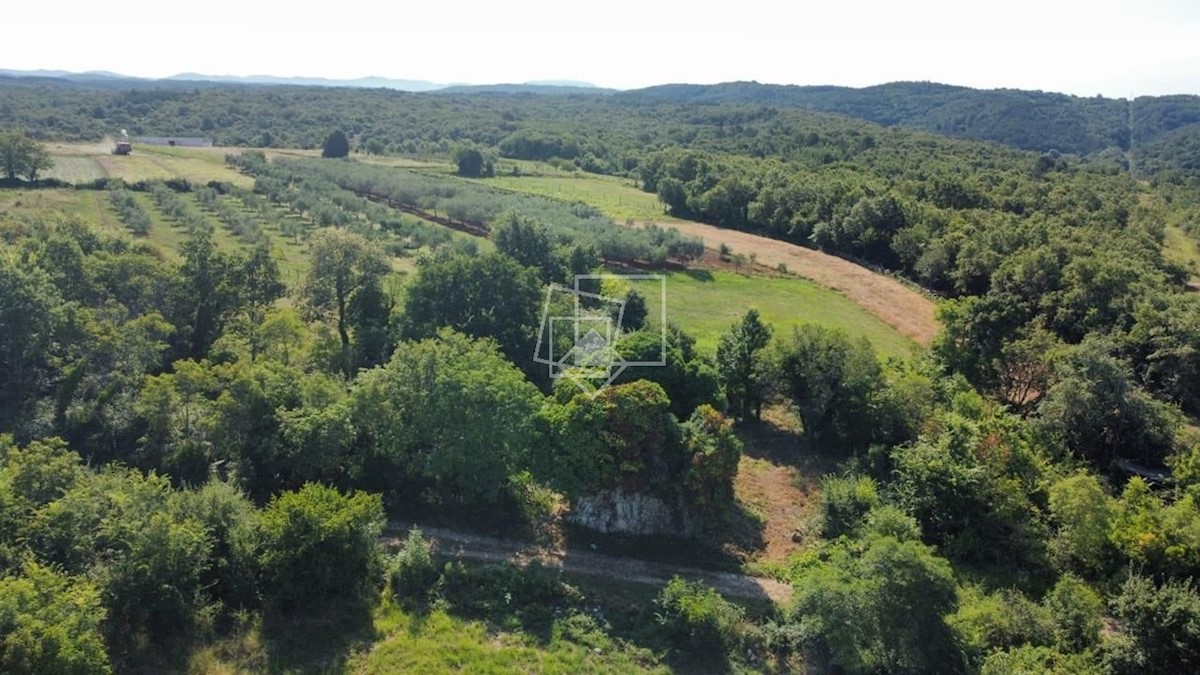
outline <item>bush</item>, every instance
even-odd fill
[[[859,526],[868,512],[879,505],[879,498],[875,481],[869,477],[859,476],[827,476],[822,480],[821,507],[822,537],[835,538],[844,534],[849,534]]]
[[[1053,640],[1053,627],[1052,618],[1047,610],[1031,601],[1018,591],[1005,589],[993,594],[985,595],[968,591],[957,613],[951,618],[951,622],[967,645],[981,655],[997,649],[1009,649],[1024,645],[1049,646]]]
[[[1024,645],[1007,651],[995,651],[988,656],[982,666],[981,675],[1010,675],[1014,673],[1069,673],[1075,675],[1100,675],[1106,671],[1096,662],[1095,653],[1073,654],[1064,654],[1051,647]]]
[[[33,563],[26,565],[21,575],[0,578],[0,673],[68,673],[74,675],[112,672],[100,631],[105,615],[98,590],[89,583],[75,580]]]
[[[130,191],[123,188],[109,189],[109,199],[112,206],[125,226],[136,235],[142,236],[147,234],[151,228],[151,221],[149,213],[145,210]]]
[[[1200,672],[1200,595],[1191,579],[1169,581],[1157,587],[1149,578],[1134,575],[1126,581],[1112,608],[1117,619],[1121,622],[1123,633],[1105,644],[1105,662],[1112,673],[1175,673]]]
[[[426,601],[438,580],[439,573],[433,559],[431,546],[418,529],[414,527],[407,535],[401,548],[392,559],[389,565],[388,576],[392,592],[402,600],[408,599],[420,605]]]
[[[1048,594],[1043,602],[1053,622],[1055,639],[1060,648],[1065,651],[1076,652],[1093,647],[1098,643],[1101,629],[1103,625],[1103,600],[1099,595],[1076,577],[1065,574]]]
[[[333,488],[309,483],[298,491],[284,493],[273,499],[260,516],[259,526],[262,543],[259,560],[263,577],[263,590],[267,600],[277,607],[298,607],[310,602],[338,597],[365,597],[373,580],[378,579],[378,537],[383,529],[384,513],[380,497],[359,492],[343,495]]]
[[[703,652],[726,652],[739,641],[739,627],[745,617],[742,609],[721,597],[715,590],[697,582],[690,582],[675,576],[662,590],[655,602],[659,609],[655,619],[680,646]]]

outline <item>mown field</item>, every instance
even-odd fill
[[[245,187],[252,186],[252,180],[226,166],[224,162],[224,151],[220,149],[190,149],[137,145],[132,155],[124,156],[111,155],[109,144],[73,144],[52,143],[47,146],[56,165],[46,176],[76,184],[107,177],[123,179],[128,182],[182,178],[194,183],[202,184],[212,181],[224,181]]]
[[[513,176],[503,175],[479,181],[492,186],[571,201],[580,201],[597,207],[618,222],[631,221],[672,221],[655,195],[640,190],[627,179],[581,173],[551,176]]]
[[[798,324],[812,322],[841,328],[851,335],[867,337],[881,356],[899,356],[911,354],[917,345],[842,295],[809,281],[792,277],[752,275],[722,270],[698,270],[666,273],[667,318],[697,338],[697,350],[713,356],[720,337],[750,308],[757,309],[765,321],[773,325],[777,332],[787,334]],[[661,295],[655,282],[632,282],[646,294],[651,318],[660,316]]]

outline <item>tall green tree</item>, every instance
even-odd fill
[[[340,229],[325,229],[314,234],[310,243],[312,265],[301,291],[302,300],[313,316],[333,315],[341,347],[341,361],[344,374],[348,377],[353,374],[350,327],[350,308],[352,299],[361,289],[378,287],[381,279],[390,269],[385,258],[377,246],[361,235]]]
[[[53,159],[43,145],[17,132],[11,132],[0,135],[0,167],[8,181],[14,181],[19,177],[23,177],[33,183],[40,172],[48,170],[54,166]]]
[[[745,314],[740,322],[731,327],[730,331],[720,337],[716,353],[717,367],[731,407],[740,419],[759,418],[766,384],[763,369],[762,351],[770,342],[772,329],[762,321],[757,310],[752,308]]]
[[[326,138],[322,147],[322,158],[343,158],[349,155],[350,149],[349,141],[346,135],[342,130],[338,129],[330,133]]]
[[[0,372],[5,373],[5,384],[0,390],[0,428],[9,428],[29,399],[49,374],[51,353],[63,303],[61,296],[43,271],[20,263],[7,251],[0,249]]]
[[[498,222],[493,224],[491,236],[498,250],[525,266],[537,269],[544,282],[561,281],[564,275],[562,262],[556,252],[554,242],[547,228],[539,222],[517,213],[511,212],[500,218]]]
[[[93,584],[83,580],[71,578],[48,567],[30,561],[16,574],[7,574],[0,578],[0,670],[11,673],[61,673],[75,675],[100,675],[111,673],[112,669],[100,629],[106,615],[99,592]]]
[[[181,308],[185,315],[180,323],[185,328],[179,335],[186,343],[186,356],[195,359],[204,358],[213,344],[220,335],[239,304],[238,289],[231,258],[218,250],[211,231],[204,228],[195,228],[181,247],[180,252],[184,259],[180,273],[183,280],[183,300]]]
[[[447,503],[495,503],[506,485],[508,476],[529,466],[529,451],[535,446],[534,421],[541,402],[540,392],[486,340],[477,340],[446,330],[433,339],[400,344],[388,364],[361,374],[351,397],[354,423],[362,437],[363,450],[357,466],[359,483],[396,492],[407,478],[409,485],[432,484]]]
[[[1038,407],[1039,424],[1078,456],[1094,462],[1097,467],[1107,468],[1112,460],[1124,458],[1160,467],[1174,448],[1174,432],[1178,425],[1178,411],[1154,399],[1136,385],[1127,365],[1114,355],[1112,344],[1102,339],[1089,339],[1061,353],[1055,365],[1053,383]]]
[[[533,362],[539,308],[544,295],[537,273],[506,256],[494,253],[475,256],[441,253],[420,262],[416,277],[408,287],[402,318],[402,335],[409,339],[430,338],[445,326],[470,336],[494,339],[504,354],[528,373],[544,373]]]
[[[805,440],[813,447],[827,446],[843,450],[862,450],[870,442],[872,425],[872,397],[882,384],[881,369],[870,344],[864,337],[853,341],[844,331],[813,324],[804,324],[796,328],[790,338],[781,342],[772,357],[771,372],[775,385],[793,404],[801,420]]]
[[[843,549],[834,550],[826,559],[805,569],[793,581],[796,593],[792,612],[802,639],[812,650],[815,657],[850,672],[948,672],[956,669],[957,651],[945,618],[958,605],[953,575],[949,562],[936,556],[931,548],[916,541],[900,541],[888,535],[869,538],[860,556]]]
[[[1140,673],[1175,673],[1196,672],[1200,667],[1200,594],[1193,579],[1173,580],[1158,584],[1148,577],[1133,575],[1125,582],[1113,604],[1114,613],[1122,628],[1121,634],[1106,646],[1105,661],[1109,671],[1121,675]]]
[[[493,172],[492,161],[481,150],[473,146],[464,145],[454,149],[453,158],[456,165],[458,175],[466,177],[478,177],[491,176]]]

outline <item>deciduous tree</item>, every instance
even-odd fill
[[[353,362],[351,357],[350,312],[351,301],[361,289],[379,285],[380,280],[390,269],[378,247],[362,236],[342,229],[326,229],[314,234],[310,242],[312,265],[301,291],[302,299],[312,314],[318,316],[333,314],[342,350],[343,373],[348,377],[353,374]]]
[[[763,367],[762,351],[770,342],[772,329],[762,321],[756,309],[751,308],[743,317],[740,323],[736,324],[720,338],[716,351],[717,367],[730,405],[740,419],[759,418],[766,383]]]

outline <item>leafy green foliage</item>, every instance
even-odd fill
[[[1077,652],[1090,648],[1098,644],[1103,623],[1104,602],[1101,596],[1078,579],[1069,575],[1064,575],[1045,597],[1044,604],[1054,624],[1054,634],[1056,643],[1066,652]]]
[[[150,215],[144,207],[137,201],[132,192],[122,188],[109,189],[109,201],[118,214],[123,224],[135,235],[145,235],[149,233],[152,223]]]
[[[740,624],[745,620],[744,611],[739,607],[723,599],[716,591],[701,584],[674,577],[663,588],[655,602],[659,610],[656,614],[657,621],[680,646],[690,651],[723,654],[736,645],[739,639]]]
[[[865,476],[827,476],[821,480],[821,533],[824,538],[833,539],[844,534],[849,534],[858,528],[867,514],[879,504],[880,500],[875,481]]]
[[[491,236],[498,251],[512,258],[522,265],[539,270],[544,282],[564,281],[564,268],[548,229],[540,223],[516,213],[509,213],[493,225]]]
[[[0,135],[0,169],[10,183],[20,177],[34,183],[39,173],[51,169],[54,165],[53,159],[43,145],[19,133],[9,132]]]
[[[349,141],[346,135],[342,130],[338,129],[331,132],[326,138],[322,147],[322,158],[343,158],[348,156],[350,151]]]
[[[52,569],[35,563],[27,563],[19,570],[11,570],[0,579],[0,669],[14,673],[61,673],[65,675],[93,675],[113,672],[99,628],[105,617],[100,594],[94,585],[56,572]]]
[[[1073,570],[1086,575],[1096,575],[1108,568],[1113,552],[1109,537],[1112,526],[1114,504],[1098,478],[1085,473],[1080,473],[1062,479],[1051,485],[1048,491],[1050,516],[1057,529],[1054,537],[1050,543],[1050,551],[1056,563],[1063,569]]]
[[[1187,495],[1169,504],[1151,491],[1147,483],[1140,477],[1134,476],[1127,484],[1115,509],[1110,537],[1117,549],[1131,560],[1141,565],[1147,571],[1182,577],[1186,576],[1200,564],[1200,512],[1193,496]]]
[[[1041,421],[1051,432],[1059,435],[1070,450],[1103,467],[1115,459],[1126,458],[1159,466],[1174,448],[1173,434],[1177,421],[1169,408],[1154,400],[1130,381],[1129,374],[1119,360],[1105,353],[1102,344],[1086,342],[1063,355],[1056,365],[1055,381],[1039,406]]]
[[[702,513],[716,513],[734,501],[734,479],[737,473],[743,445],[734,432],[732,421],[725,418],[720,412],[708,405],[700,405],[682,426],[684,451],[691,456],[691,465],[685,477],[685,485],[692,504]]]
[[[956,608],[955,586],[949,563],[933,554],[932,549],[912,540],[901,542],[887,535],[868,539],[859,555],[838,547],[830,550],[826,558],[813,561],[792,579],[795,590],[792,618],[798,625],[804,643],[816,659],[851,672],[896,671],[924,672],[953,668],[956,656],[953,637],[944,618]]]
[[[771,327],[763,323],[756,309],[749,309],[740,322],[731,327],[729,332],[721,337],[716,352],[717,367],[721,377],[727,399],[740,419],[749,419],[752,415],[756,420],[760,416],[766,382],[763,359],[760,353],[770,342],[772,331]]]
[[[917,519],[927,540],[937,544],[950,557],[1003,567],[1039,567],[1042,559],[1042,532],[1030,496],[1040,475],[1038,464],[1014,419],[1001,414],[974,421],[957,413],[947,413],[938,422],[941,428],[910,446],[895,449],[892,454],[895,476],[894,490],[899,504]]]
[[[1157,585],[1149,578],[1135,575],[1127,579],[1113,605],[1114,614],[1122,622],[1123,634],[1106,647],[1105,662],[1111,672],[1122,673],[1149,672],[1192,672],[1200,665],[1200,596],[1191,580],[1176,580]]]
[[[472,337],[493,339],[512,362],[523,364],[532,372],[540,303],[544,295],[536,273],[504,255],[486,254],[476,256],[442,254],[420,261],[417,276],[408,287],[404,303],[402,333],[408,339],[432,338],[441,328],[448,327]]]
[[[469,146],[460,146],[454,150],[452,157],[456,165],[458,175],[477,178],[494,175],[493,161],[477,148]]]
[[[341,360],[343,373],[348,377],[353,374],[355,364],[352,357],[350,327],[352,308],[357,310],[360,325],[370,321],[375,312],[365,309],[368,301],[364,294],[377,294],[381,277],[389,271],[388,265],[378,248],[362,236],[345,230],[327,229],[315,234],[310,245],[313,262],[302,291],[306,307],[314,316],[333,316],[342,350]],[[386,311],[383,318],[386,325]]]
[[[1049,609],[1038,605],[1016,590],[1006,589],[990,594],[983,594],[975,591],[967,592],[957,611],[950,620],[963,641],[977,656],[982,656],[993,650],[1017,648],[1024,645],[1045,646],[1052,645],[1054,638],[1054,617]]]
[[[0,370],[6,373],[6,386],[0,389],[0,422],[10,426],[30,402],[27,398],[41,388],[49,368],[49,352],[62,307],[61,297],[46,273],[39,269],[20,264],[13,255],[0,255]]]
[[[391,590],[401,599],[420,605],[428,599],[439,576],[439,572],[433,560],[431,547],[418,528],[414,528],[409,531],[400,548],[388,564],[388,576]]]
[[[869,343],[864,338],[854,342],[842,331],[806,323],[796,328],[790,338],[781,341],[772,357],[771,372],[776,386],[793,404],[802,423],[805,440],[813,447],[825,447],[846,451],[863,450],[870,440],[870,403],[872,395],[882,384],[880,366]]]
[[[493,343],[445,330],[434,339],[400,344],[388,364],[359,376],[349,403],[361,440],[370,450],[357,460],[360,484],[391,491],[398,479],[428,481],[437,488],[442,503],[493,504],[501,495],[508,476],[528,466],[534,419],[541,397],[537,389],[498,353]]]
[[[298,607],[308,603],[337,598],[364,599],[378,578],[380,561],[375,539],[382,531],[384,516],[379,496],[362,493],[342,494],[336,490],[316,484],[308,484],[299,491],[286,493],[273,499],[260,516],[259,526],[262,540],[259,558],[263,576],[263,592],[268,601],[279,607]]]
[[[657,326],[622,336],[614,347],[626,361],[657,362],[665,359],[665,365],[650,368],[630,369],[616,377],[614,383],[626,383],[641,379],[654,382],[662,387],[670,400],[670,411],[681,419],[686,419],[698,406],[707,405],[724,409],[718,375],[710,360],[696,353],[692,337],[672,326],[667,327],[665,342],[662,331]]]
[[[556,391],[558,401],[547,404],[544,411],[554,443],[544,451],[551,455],[534,463],[535,469],[542,471],[550,484],[571,496],[620,485],[635,491],[652,491],[672,488],[671,477],[682,477],[688,459],[681,444],[681,428],[669,411],[669,400],[660,385],[644,380],[611,386],[592,396],[579,390],[570,382],[561,383]]]

